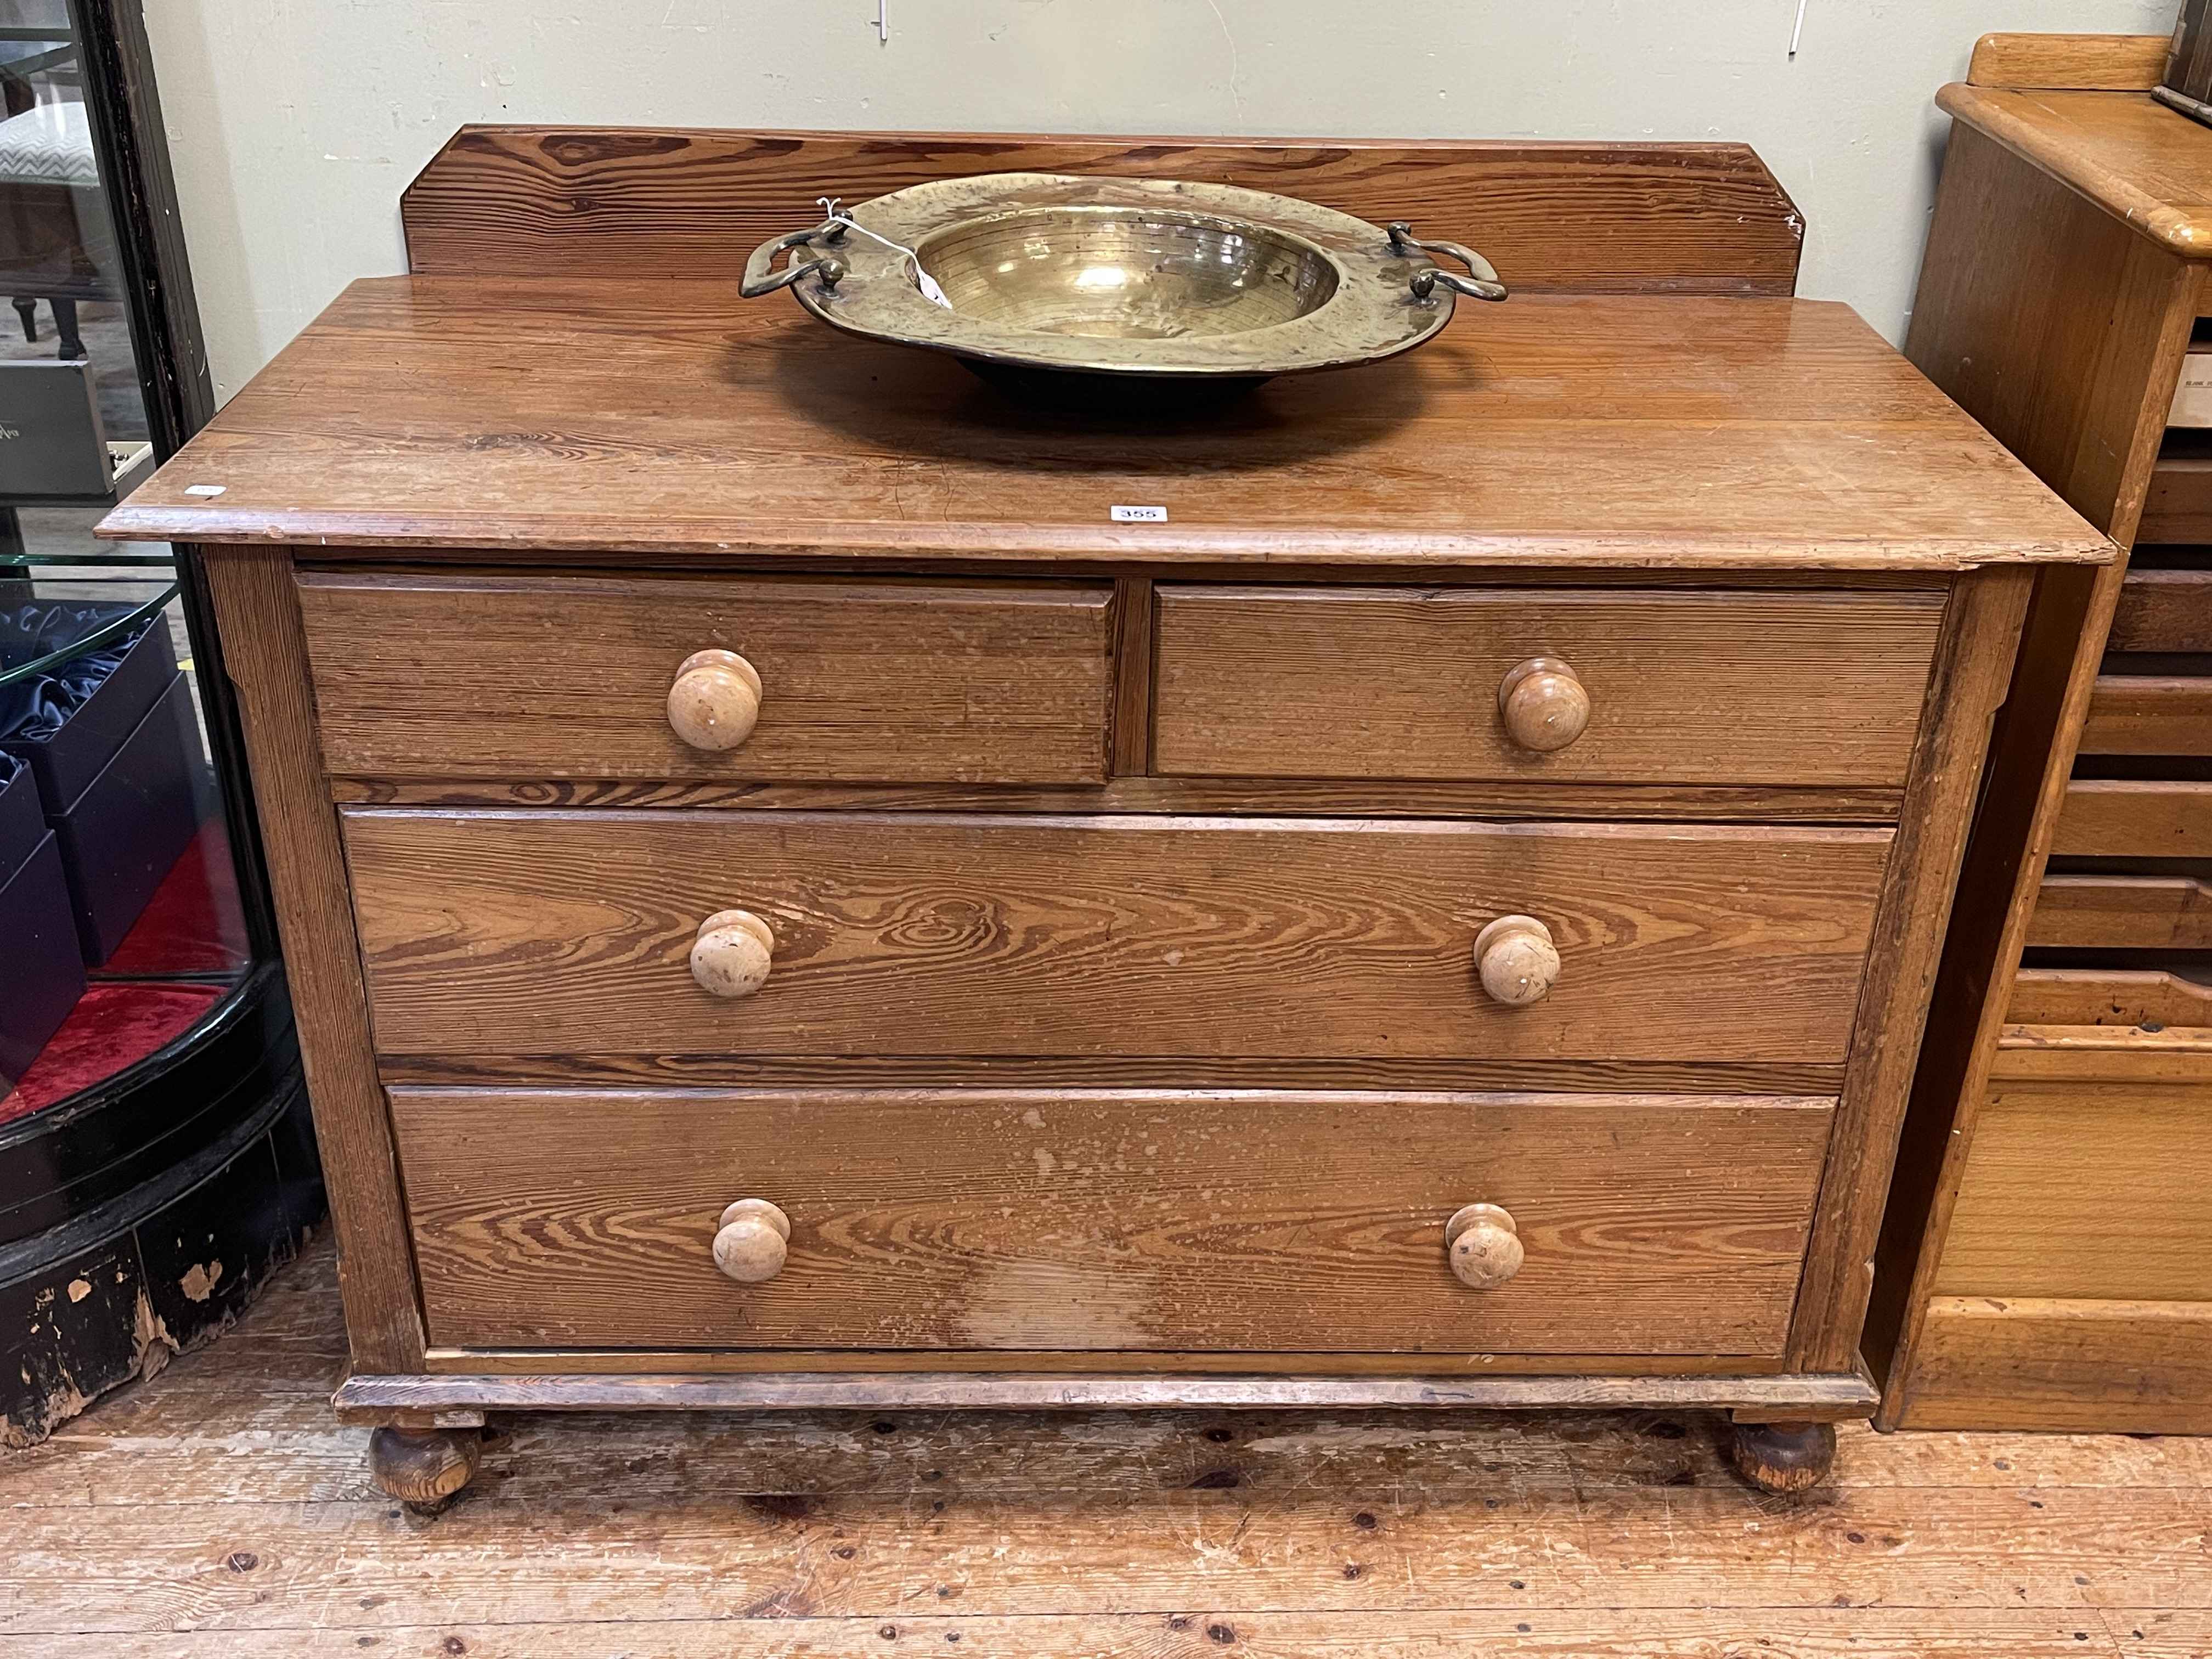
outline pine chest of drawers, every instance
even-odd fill
[[[1856,1351],[1873,1237],[1983,754],[2038,571],[2111,550],[1843,307],[1797,303],[1745,223],[1795,240],[1795,217],[1746,151],[1689,149],[1600,270],[1558,224],[1629,210],[1588,153],[1571,148],[1164,146],[665,135],[660,175],[788,192],[795,152],[842,186],[1047,161],[1281,181],[1373,214],[1422,166],[1542,289],[1470,317],[1416,356],[1169,420],[1087,420],[1006,404],[944,361],[830,337],[782,306],[744,308],[710,260],[746,236],[699,204],[690,242],[651,216],[590,236],[531,207],[535,190],[620,202],[640,136],[466,132],[410,196],[416,275],[357,283],[106,527],[202,544],[242,707],[338,1227],[356,1368],[339,1408],[373,1425],[386,1489],[429,1502],[466,1479],[484,1410],[624,1407],[1261,1404],[1707,1405],[1735,1413],[1747,1469],[1778,1486],[1818,1476],[1826,1423],[1874,1404]],[[487,200],[540,240],[469,242]],[[1516,168],[1540,205],[1485,192]]]

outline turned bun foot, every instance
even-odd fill
[[[1777,1495],[1805,1492],[1822,1484],[1831,1472],[1838,1443],[1832,1423],[1738,1423],[1732,1425],[1732,1458],[1737,1471],[1761,1491]]]
[[[380,1490],[418,1513],[434,1514],[445,1508],[477,1474],[481,1456],[481,1431],[475,1429],[441,1429],[417,1431],[380,1426],[372,1432],[368,1452],[371,1478]]]

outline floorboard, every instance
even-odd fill
[[[335,1426],[326,1407],[345,1353],[328,1248],[304,1258],[223,1340],[106,1400],[39,1449],[0,1455],[0,1651],[82,1659],[362,1656],[544,1659],[958,1651],[971,1656],[1510,1656],[1514,1658],[2039,1659],[2046,1654],[2212,1656],[2212,1442],[2177,1437],[1844,1433],[1835,1482],[1802,1500],[1758,1495],[1727,1469],[1718,1423],[1695,1414],[1160,1413],[520,1417],[495,1423],[477,1486],[442,1516],[407,1516],[368,1485],[360,1431]]]

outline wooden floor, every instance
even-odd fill
[[[0,1455],[0,1653],[27,1659],[259,1659],[262,1656],[522,1659],[945,1652],[1025,1659],[1079,1655],[1545,1656],[1545,1659],[2126,1656],[2212,1655],[2212,1440],[1845,1433],[1835,1486],[1805,1500],[1761,1498],[1724,1469],[1714,1425],[1698,1416],[1173,1415],[517,1419],[495,1426],[477,1486],[445,1516],[420,1522],[378,1496],[363,1477],[361,1431],[334,1426],[325,1409],[344,1352],[327,1248],[289,1271],[247,1321],[217,1344],[103,1401],[37,1450]]]

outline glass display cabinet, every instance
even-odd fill
[[[321,1216],[321,1187],[229,693],[191,549],[114,547],[93,539],[96,521],[203,421],[211,404],[138,14],[89,0],[0,0],[0,289],[12,303],[0,328],[0,1439],[20,1445],[228,1322]]]

